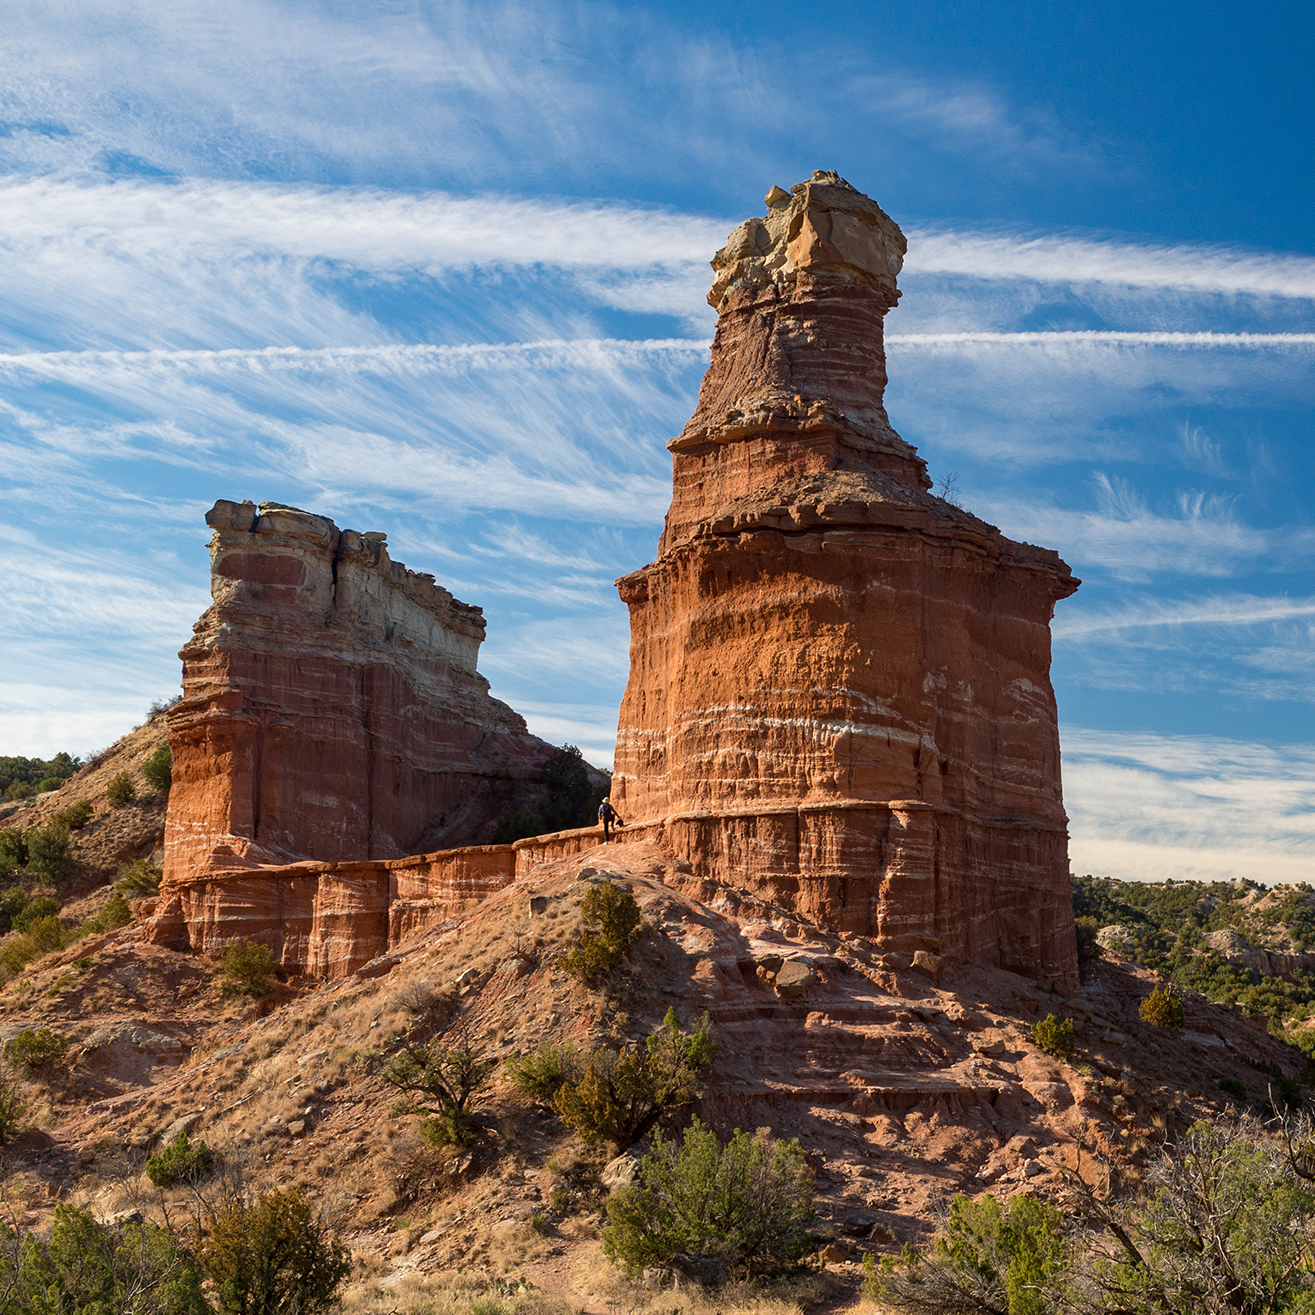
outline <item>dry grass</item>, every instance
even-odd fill
[[[565,1300],[550,1296],[529,1285],[496,1280],[468,1280],[450,1273],[423,1275],[412,1272],[400,1276],[369,1277],[354,1284],[344,1292],[342,1303],[343,1315],[486,1315],[573,1315],[576,1308]]]
[[[835,1297],[844,1288],[838,1279],[825,1271],[810,1271],[774,1282],[761,1281],[733,1282],[719,1289],[706,1291],[694,1286],[654,1289],[629,1280],[604,1257],[600,1245],[586,1250],[574,1263],[575,1291],[592,1299],[591,1304],[603,1304],[614,1315],[798,1315]]]

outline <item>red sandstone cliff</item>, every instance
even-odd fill
[[[617,581],[632,618],[631,673],[620,715],[613,799],[627,819],[665,819],[665,840],[703,875],[747,888],[840,930],[874,936],[893,949],[938,948],[945,954],[1072,986],[1077,982],[1055,702],[1049,676],[1052,607],[1079,585],[1054,552],[1007,540],[996,528],[930,494],[924,461],[891,429],[882,401],[886,376],[881,322],[895,301],[905,239],[881,208],[832,173],[768,195],[768,216],[745,221],[713,260],[717,332],[697,411],[673,442],[673,497],[656,562]]]
[[[390,560],[383,535],[341,531],[327,518],[277,504],[218,502],[210,512],[212,602],[183,651],[183,699],[168,715],[174,774],[165,837],[165,887],[212,872],[311,859],[323,862],[388,859],[448,845],[486,842],[513,789],[535,780],[551,747],[529,734],[521,716],[491,696],[475,662],[485,627],[481,610],[457,601],[432,579]]]

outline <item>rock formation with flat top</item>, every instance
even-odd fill
[[[536,779],[551,747],[529,734],[521,716],[488,694],[488,683],[475,669],[485,625],[480,609],[457,601],[431,578],[391,561],[383,534],[340,531],[330,519],[278,504],[219,501],[209,513],[212,603],[183,651],[183,699],[168,714],[174,773],[165,836],[165,888],[212,873],[315,860],[324,863],[395,858],[448,846],[487,842],[513,790]]]
[[[873,936],[891,949],[997,965],[1067,987],[1077,982],[1055,700],[1049,676],[1052,608],[1079,585],[1055,552],[1008,540],[994,527],[931,493],[925,464],[891,426],[884,407],[883,316],[896,305],[905,237],[881,208],[834,173],[819,173],[787,192],[772,188],[766,217],[746,220],[712,261],[718,325],[696,412],[673,442],[673,496],[656,562],[617,581],[632,618],[631,672],[620,715],[613,800],[626,820],[663,820],[665,842],[692,863],[695,877],[731,882],[841,931]]]

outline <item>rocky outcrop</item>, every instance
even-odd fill
[[[1280,977],[1293,982],[1297,972],[1307,973],[1315,968],[1315,955],[1266,949],[1251,943],[1231,927],[1205,934],[1206,944],[1229,963],[1249,969],[1267,977]]]
[[[897,302],[904,236],[876,204],[834,174],[818,174],[790,191],[771,190],[766,217],[745,221],[713,260],[717,332],[695,415],[673,443],[673,495],[656,562],[617,581],[632,622],[631,669],[618,731],[614,801],[626,818],[662,821],[665,842],[691,862],[692,878],[728,881],[842,931],[874,936],[888,949],[998,965],[1070,988],[1077,983],[1055,701],[1049,676],[1052,608],[1079,585],[1055,553],[1007,539],[994,527],[932,493],[923,460],[892,428],[884,407],[883,317]]]
[[[547,865],[598,847],[602,833],[596,827],[522,839],[510,844],[466,847],[393,859],[357,860],[338,863],[309,862],[201,872],[165,879],[145,934],[148,942],[218,958],[232,942],[249,939],[268,946],[278,969],[287,975],[339,979],[360,971],[378,957],[484,902],[491,896]],[[661,836],[661,827],[626,828],[625,844],[632,845]]]
[[[326,517],[277,504],[221,501],[209,512],[212,602],[183,651],[183,699],[168,713],[173,776],[165,838],[165,891],[206,875],[309,860],[330,864],[389,859],[446,846],[487,842],[512,792],[535,781],[550,747],[529,734],[522,718],[491,696],[475,662],[485,627],[481,610],[457,601],[431,578],[390,560],[384,534],[341,531]]]

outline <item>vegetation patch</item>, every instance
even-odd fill
[[[471,1036],[461,1028],[451,1044],[435,1038],[426,1045],[407,1047],[394,1058],[385,1073],[386,1079],[404,1096],[399,1105],[399,1112],[419,1114],[422,1118],[421,1133],[430,1144],[464,1146],[474,1141],[478,1131],[473,1117],[477,1111],[477,1098],[487,1087],[496,1068],[496,1061],[478,1054]]]
[[[813,1180],[799,1143],[736,1130],[727,1144],[696,1119],[680,1140],[668,1140],[656,1131],[653,1151],[642,1159],[636,1183],[615,1193],[608,1201],[609,1224],[603,1231],[604,1252],[634,1278],[648,1266],[665,1264],[678,1253],[718,1258],[731,1271],[746,1275],[780,1271],[800,1261],[807,1247],[807,1226],[813,1215]]]
[[[506,1069],[521,1094],[536,1100],[550,1101],[566,1083],[578,1081],[581,1075],[582,1058],[577,1048],[569,1043],[561,1044],[546,1043],[531,1054],[507,1060]]]
[[[643,932],[642,914],[634,897],[611,881],[606,881],[590,889],[581,902],[582,925],[574,949],[560,959],[559,964],[566,973],[587,985],[593,984],[615,968],[630,952]]]
[[[1053,1013],[1048,1013],[1046,1017],[1033,1026],[1031,1030],[1032,1041],[1045,1053],[1060,1060],[1067,1060],[1071,1058],[1076,1047],[1076,1040],[1072,1018],[1058,1020]]]
[[[711,1067],[716,1049],[706,1012],[692,1031],[684,1032],[672,1007],[660,1028],[639,1047],[615,1051],[603,1048],[592,1053],[585,1062],[585,1072],[578,1082],[562,1083],[551,1104],[563,1122],[588,1143],[609,1142],[620,1152],[647,1134],[663,1116],[689,1104],[697,1093],[698,1076]]]
[[[319,1315],[336,1307],[339,1292],[351,1268],[350,1255],[329,1231],[299,1188],[268,1193],[252,1203],[230,1199],[211,1219],[210,1234],[200,1252],[200,1260],[214,1287],[220,1315]]]
[[[171,768],[172,762],[170,747],[167,742],[162,742],[140,768],[142,777],[150,788],[156,792],[167,794],[171,788],[172,774]]]
[[[62,1056],[67,1049],[67,1040],[49,1028],[25,1029],[3,1045],[4,1060],[30,1075],[47,1067]]]
[[[66,753],[59,753],[49,760],[21,757],[0,757],[0,797],[10,800],[17,800],[57,788],[67,779],[73,776],[83,764],[81,760]]]
[[[135,800],[137,792],[135,783],[131,773],[126,770],[121,770],[110,779],[107,786],[107,799],[111,806],[117,808],[125,806]]]
[[[494,843],[510,843],[518,839],[596,824],[599,804],[610,792],[610,782],[596,787],[591,783],[588,768],[578,747],[568,744],[554,751],[545,762],[540,779],[546,788],[547,798],[541,809],[531,813],[518,806],[511,809],[500,821],[494,833]]]
[[[1142,1001],[1139,1007],[1139,1016],[1145,1022],[1164,1030],[1179,1030],[1184,1024],[1184,1011],[1181,999],[1174,991],[1164,986],[1157,986],[1149,997]]]
[[[223,993],[227,996],[244,994],[257,999],[269,990],[269,979],[274,971],[272,952],[267,946],[244,938],[227,946],[221,961],[221,981]]]
[[[204,1140],[191,1142],[187,1132],[183,1129],[170,1145],[147,1160],[146,1173],[152,1183],[160,1187],[170,1187],[181,1183],[197,1184],[209,1176],[214,1168],[214,1155]]]

